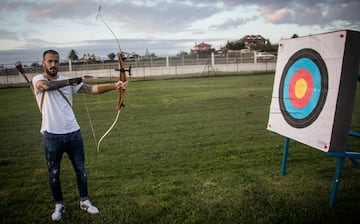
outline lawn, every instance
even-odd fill
[[[360,218],[360,169],[354,167],[350,160],[345,160],[343,174],[335,207],[329,206],[329,200],[336,164],[336,158],[291,140],[286,177],[280,174],[284,137],[266,131],[274,74],[258,75],[249,75],[141,81],[132,81],[127,89],[124,102],[126,106],[122,109],[118,123],[103,141],[98,153],[87,113],[89,113],[97,141],[110,126],[116,116],[117,92],[111,92],[100,95],[76,95],[74,99],[74,109],[81,127],[85,144],[90,198],[100,211],[98,215],[89,215],[79,209],[79,201],[75,177],[67,156],[63,159],[61,177],[66,209],[61,223],[275,223],[357,223]],[[47,180],[47,173],[40,130],[40,114],[28,87],[0,89],[0,148],[0,223],[50,223],[54,206]],[[356,104],[352,125],[354,131],[360,131],[360,106]],[[353,149],[360,149],[360,141],[351,139],[349,143]],[[356,102],[360,102],[360,89],[358,84],[358,94]]]

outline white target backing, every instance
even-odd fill
[[[354,103],[357,80],[359,69],[360,41],[360,32],[343,30],[335,32],[283,40],[279,44],[278,56],[268,123],[267,129],[272,131],[323,151],[346,151],[347,135],[349,130]]]

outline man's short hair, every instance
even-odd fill
[[[51,54],[58,55],[59,57],[59,53],[57,51],[50,49],[45,51],[44,51],[43,55],[43,59],[44,59],[46,54],[50,53]]]

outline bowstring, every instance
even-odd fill
[[[86,93],[82,92],[82,96],[85,106],[87,114],[87,115],[89,122],[92,134],[95,145],[97,146],[98,142],[95,134],[94,127],[90,114],[90,113],[87,101],[86,100],[85,94]],[[100,5],[98,10],[97,13],[94,24],[92,28],[91,38],[90,39],[89,45],[90,47],[93,41],[93,37],[95,32],[95,28],[99,17],[101,5]]]
[[[93,125],[92,120],[90,116],[90,114],[87,102],[84,95],[84,92],[82,92],[82,95],[86,109],[87,114],[88,118],[92,133],[95,145],[97,145],[97,140],[95,134]]]

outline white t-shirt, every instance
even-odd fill
[[[40,108],[42,94],[46,94],[44,96],[42,108],[40,109],[42,113],[42,120],[40,132],[43,133],[46,131],[53,134],[65,134],[70,133],[81,129],[76,119],[72,108],[69,104],[59,92],[58,90],[45,91],[41,91],[36,88],[36,82],[40,80],[47,80],[42,73],[32,78],[32,83],[33,85],[37,103]],[[66,86],[59,89],[66,97],[72,106],[72,94],[77,93],[83,84],[82,82],[81,84],[74,86]],[[63,76],[59,76],[57,80],[65,80],[69,78]]]

